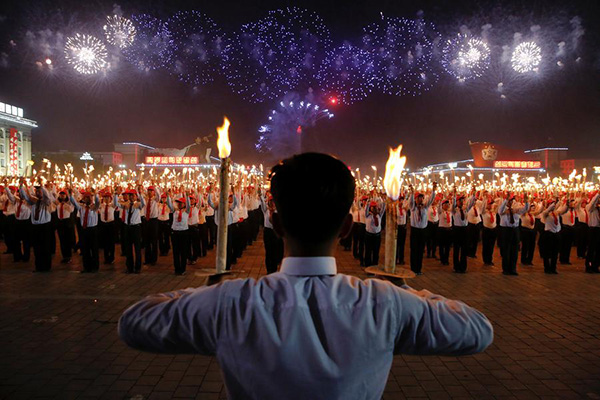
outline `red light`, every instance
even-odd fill
[[[331,103],[329,104],[336,105],[338,101],[337,98],[333,97],[331,98],[330,98],[329,102]]]

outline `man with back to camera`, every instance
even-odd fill
[[[273,229],[284,239],[285,255],[279,272],[256,279],[227,280],[218,285],[149,296],[126,310],[119,321],[119,336],[130,346],[140,350],[167,353],[194,353],[217,356],[230,399],[380,399],[384,391],[394,354],[437,355],[466,355],[483,351],[493,340],[493,327],[482,313],[460,302],[447,299],[424,290],[418,292],[407,286],[398,287],[389,282],[375,279],[362,280],[355,277],[337,273],[334,254],[338,238],[347,234],[353,224],[349,211],[353,200],[355,184],[346,164],[328,155],[315,153],[304,153],[282,161],[271,171],[271,190],[277,211],[273,216]],[[315,204],[315,198],[321,211],[315,219],[315,210],[305,204]]]

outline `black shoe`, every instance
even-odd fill
[[[423,272],[416,272],[414,273],[418,276],[423,275]]]
[[[516,276],[520,275],[516,272],[509,272],[508,275]]]
[[[186,272],[184,271],[182,272],[176,272],[175,275],[180,276],[182,276],[186,275]]]

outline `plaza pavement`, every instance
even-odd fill
[[[62,399],[217,399],[226,398],[218,364],[213,357],[193,355],[156,355],[128,349],[118,338],[116,329],[119,316],[126,307],[147,294],[203,285],[206,279],[193,274],[195,270],[215,265],[213,250],[183,277],[173,276],[170,257],[161,257],[158,266],[144,266],[141,275],[124,275],[124,259],[118,258],[116,265],[101,266],[99,274],[79,274],[79,257],[70,265],[54,264],[52,272],[47,274],[32,274],[33,262],[14,264],[8,255],[0,255],[0,399],[30,399],[35,398]],[[409,281],[409,285],[461,300],[483,311],[493,323],[496,340],[484,354],[464,357],[443,357],[395,356],[383,399],[600,399],[600,275],[583,274],[583,261],[573,259],[573,266],[559,266],[559,275],[544,275],[540,258],[534,259],[535,267],[519,267],[520,276],[502,276],[497,252],[494,267],[484,267],[480,259],[470,259],[467,275],[453,274],[450,267],[443,267],[435,260],[425,259],[424,275]],[[234,266],[234,277],[260,277],[265,273],[263,244],[259,239]],[[350,253],[337,249],[338,272],[367,277]]]

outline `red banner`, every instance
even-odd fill
[[[495,162],[499,161],[510,160],[514,162],[519,161],[528,161],[532,160],[529,154],[525,154],[522,150],[518,150],[488,142],[470,142],[471,149],[475,167],[488,167],[495,168]]]
[[[183,166],[193,164],[198,164],[199,160],[198,156],[147,156],[145,159],[145,164],[168,165],[181,165]]]
[[[10,128],[9,146],[9,150],[8,175],[16,176],[18,173],[18,131],[14,128]]]
[[[502,160],[498,161],[494,161],[494,168],[499,168],[520,169],[537,169],[541,168],[541,161],[536,161],[514,160]]]

